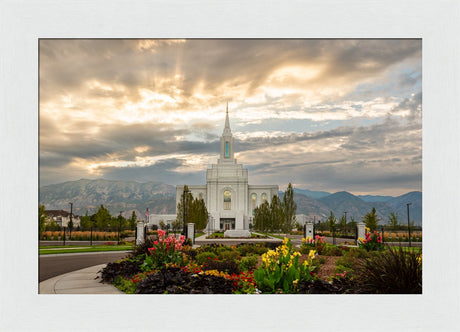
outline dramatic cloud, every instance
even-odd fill
[[[216,162],[227,100],[229,105],[231,127],[236,140],[237,157],[250,171],[250,183],[278,183],[282,189],[290,180],[299,187],[315,190],[346,190],[356,193],[401,194],[411,190],[421,190],[422,150],[421,40],[162,40],[40,40],[40,185],[84,178],[102,178],[196,184],[205,182],[205,171],[208,165]]]

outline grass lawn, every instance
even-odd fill
[[[122,251],[131,250],[133,247],[133,245],[119,245],[121,246],[113,245],[100,245],[98,246],[72,246],[66,246],[40,247],[39,252],[40,255],[52,254],[75,253],[93,252],[116,251]]]

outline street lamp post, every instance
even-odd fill
[[[121,227],[122,215],[123,211],[120,211],[119,218],[118,217],[119,221],[118,229],[117,240],[117,245],[119,245],[120,239],[120,231]]]
[[[411,240],[410,223],[410,218],[409,209],[409,205],[413,204],[411,203],[406,203],[407,207],[408,223],[408,229],[409,243],[409,247],[411,247]]]
[[[71,202],[69,202],[71,208],[70,211],[71,209],[70,216],[70,221],[68,225],[68,227],[70,223],[71,227],[69,227],[70,241],[71,239],[71,233],[73,226],[72,216],[73,214],[73,203]]]

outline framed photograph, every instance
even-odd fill
[[[202,330],[276,330],[281,329],[354,330],[371,326],[377,330],[454,329],[453,312],[458,310],[458,274],[448,261],[455,252],[455,216],[459,214],[456,166],[459,162],[458,114],[459,44],[457,36],[459,4],[453,1],[436,5],[422,1],[371,3],[357,0],[338,5],[331,0],[320,3],[238,2],[192,4],[184,1],[94,4],[50,1],[28,2],[23,6],[2,3],[6,16],[2,23],[2,83],[4,149],[2,198],[9,223],[2,224],[9,250],[4,250],[4,298],[23,302],[17,306],[2,306],[2,325],[9,330],[37,329],[54,330],[66,324],[71,330],[160,328]],[[162,241],[197,247],[212,241],[264,241],[281,242],[291,256],[286,271],[294,264],[300,276],[272,286],[269,266],[281,255],[275,244],[252,265],[249,256],[205,252],[198,263],[202,270],[185,271],[191,275],[228,274],[229,290],[191,289],[196,295],[177,295],[186,284],[153,291],[148,295],[124,295],[120,291],[143,293],[138,286],[147,277],[141,273],[130,275],[126,284],[107,296],[103,291],[86,292],[69,286],[71,278],[55,286],[72,259],[54,259],[50,250],[68,250],[41,246],[68,244],[113,246],[145,241],[154,235],[142,272],[158,270]],[[351,246],[369,252],[400,241],[415,249],[408,249],[419,274],[410,284],[398,285],[399,278],[382,281],[381,262],[367,272],[377,275],[371,291],[361,291],[334,280],[359,281],[359,275],[339,260]],[[337,290],[321,297],[302,285],[306,277],[322,270],[322,289]],[[236,261],[237,271],[202,268],[209,260],[225,261]],[[313,266],[320,250],[341,252],[335,259],[324,259],[323,268]],[[183,255],[170,255],[165,265],[182,264]],[[22,320],[20,307],[36,313]],[[46,291],[39,282],[55,278]],[[59,319],[42,320],[50,311]],[[47,252],[49,265],[42,259]],[[245,278],[235,279],[240,271]]]

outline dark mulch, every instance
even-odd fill
[[[233,286],[233,282],[224,278],[210,275],[200,275],[188,273],[183,271],[178,268],[173,267],[163,270],[158,273],[148,275],[143,281],[139,283],[136,289],[135,294],[210,294],[231,294],[234,288]]]

